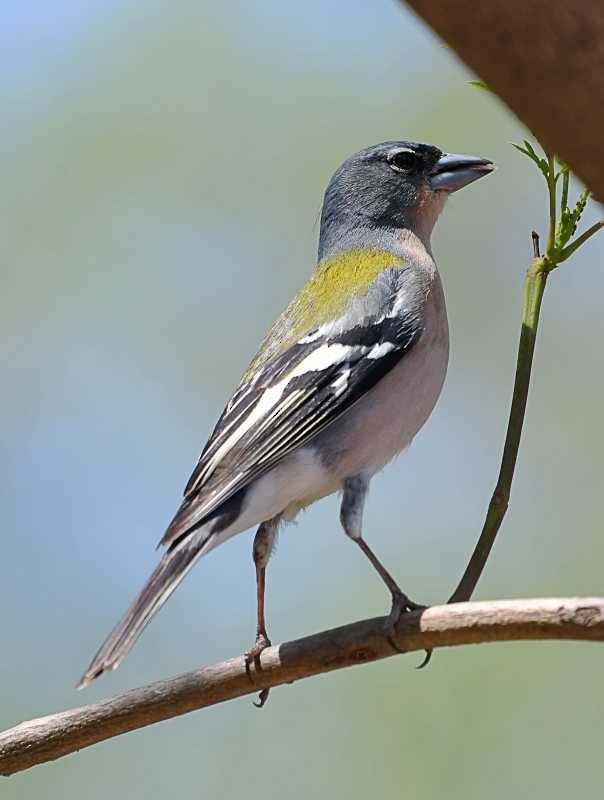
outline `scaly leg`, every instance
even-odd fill
[[[246,665],[258,659],[263,650],[271,645],[266,629],[265,610],[265,598],[266,566],[273,550],[278,530],[278,517],[261,524],[256,533],[253,546],[253,556],[256,572],[257,598],[257,626],[255,643],[245,654]]]
[[[392,595],[392,608],[387,621],[387,628],[392,629],[403,612],[417,610],[424,607],[413,602],[400,588],[394,579],[362,537],[362,514],[370,480],[364,475],[358,475],[346,480],[344,484],[344,492],[341,506],[340,517],[342,525],[346,533],[360,548],[383,580]]]

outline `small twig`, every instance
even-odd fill
[[[549,206],[549,228],[546,252],[549,256],[553,251],[555,247],[556,233],[556,189],[555,166],[555,157],[551,154],[546,154],[548,166],[548,174],[547,178]]]
[[[539,235],[536,231],[532,231],[531,237],[532,235],[533,251],[533,258],[540,258],[540,242]]]
[[[262,671],[255,673],[256,682],[250,682],[242,656],[170,679],[158,682],[97,703],[25,722],[0,734],[0,775],[9,775],[52,760],[129,731],[215,704],[256,692],[259,684],[265,689],[339,669],[397,655],[389,640],[392,635],[381,617],[355,623],[267,649],[261,655]],[[557,639],[568,640],[604,641],[604,598],[556,599],[558,598],[484,602],[441,606],[402,615],[393,638],[401,651],[409,652],[440,647],[496,641]]]

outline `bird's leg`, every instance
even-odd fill
[[[253,556],[256,573],[257,597],[257,625],[255,643],[245,654],[245,660],[247,665],[258,659],[263,650],[271,645],[266,629],[265,612],[265,590],[266,566],[273,550],[278,530],[278,518],[261,523],[256,533],[253,546]]]
[[[381,577],[392,595],[392,608],[387,621],[387,626],[390,630],[394,627],[402,612],[417,610],[424,607],[413,602],[400,588],[394,579],[362,537],[362,519],[364,504],[370,480],[364,475],[358,475],[345,480],[340,515],[341,523],[347,535],[357,544]]]
[[[253,556],[256,573],[257,601],[257,623],[255,643],[244,655],[246,671],[251,680],[250,666],[253,661],[256,665],[256,669],[260,668],[259,658],[262,652],[271,645],[266,629],[265,612],[265,589],[266,567],[274,547],[278,531],[279,518],[277,517],[261,524],[256,533],[253,546]],[[259,708],[263,707],[269,697],[269,689],[265,688],[260,691],[258,701],[253,704]]]
[[[423,607],[411,600],[400,588],[394,579],[383,565],[363,538],[359,537],[355,541],[370,561],[390,591],[392,596],[392,608],[388,620],[389,627],[394,626],[398,620],[402,612],[418,610]]]

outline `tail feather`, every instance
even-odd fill
[[[202,536],[194,534],[191,538],[166,553],[132,605],[104,642],[77,685],[77,689],[84,688],[103,673],[115,669],[121,662],[140,635],[147,624],[176,588],[200,557],[211,548],[211,536]]]

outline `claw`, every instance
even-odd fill
[[[265,704],[268,699],[269,695],[270,689],[266,688],[260,691],[258,697],[258,702],[251,703],[257,708],[262,708]]]
[[[433,651],[432,649],[426,649],[424,657],[420,664],[415,667],[418,670],[424,669],[429,663],[431,659]]]

